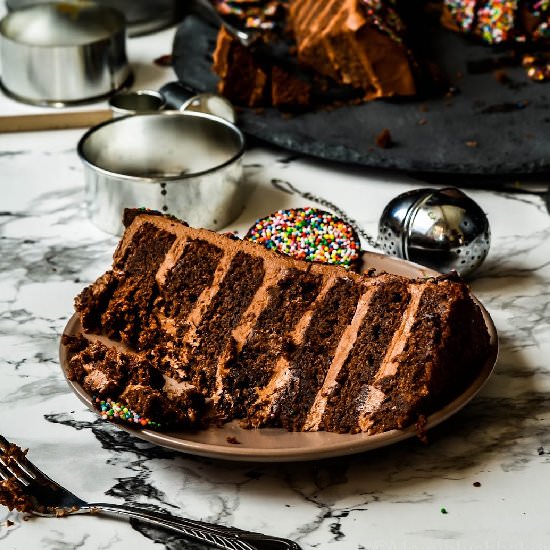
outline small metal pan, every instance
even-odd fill
[[[64,106],[93,101],[106,97],[128,83],[131,76],[126,54],[126,23],[123,14],[116,9],[87,2],[77,4],[59,2],[39,4],[9,13],[0,22],[0,57],[2,65],[2,87],[6,94],[20,101],[37,105]]]
[[[123,233],[122,218],[124,209],[144,207],[174,215],[194,226],[216,230],[227,226],[242,212],[246,198],[242,183],[242,158],[245,148],[245,141],[242,133],[235,125],[218,117],[202,113],[169,111],[164,113],[140,114],[116,118],[95,127],[86,132],[78,143],[77,151],[84,166],[87,211],[91,221],[102,230],[115,234]]]

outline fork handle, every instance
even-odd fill
[[[301,550],[297,543],[283,538],[275,537],[230,527],[220,526],[204,522],[154,512],[141,508],[115,504],[93,503],[81,508],[78,512],[92,512],[118,516],[121,515],[129,517],[180,533],[188,538],[197,540],[225,550]]]

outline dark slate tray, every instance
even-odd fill
[[[537,83],[528,79],[523,68],[510,65],[510,54],[471,42],[441,28],[431,36],[433,52],[444,52],[438,62],[459,92],[455,95],[421,100],[391,101],[376,101],[361,105],[289,116],[274,109],[257,110],[243,109],[239,111],[238,124],[247,135],[295,152],[329,160],[372,167],[396,169],[415,172],[484,175],[513,175],[550,173],[550,83]],[[174,41],[173,58],[176,75],[183,85],[198,92],[215,90],[217,78],[211,71],[211,54],[215,45],[216,29],[190,14],[178,28]],[[376,146],[376,136],[385,128],[389,129],[396,144],[391,148],[384,149]],[[495,77],[495,67],[503,65],[508,81],[504,83]]]

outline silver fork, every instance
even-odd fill
[[[151,524],[177,532],[187,538],[200,541],[225,550],[300,550],[298,544],[290,540],[247,531],[174,516],[164,513],[153,512],[143,508],[125,505],[98,503],[88,503],[73,494],[46,475],[29,460],[23,452],[10,453],[11,444],[0,434],[0,480],[14,479],[29,500],[32,508],[31,513],[38,516],[51,517],[89,513],[131,517]]]

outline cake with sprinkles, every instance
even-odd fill
[[[471,382],[489,355],[489,336],[482,314],[464,282],[450,275],[416,280],[388,274],[356,273],[342,266],[308,261],[277,253],[251,241],[190,227],[176,219],[149,212],[129,211],[125,216],[126,230],[115,252],[112,269],[82,291],[74,302],[84,334],[63,336],[68,355],[67,378],[83,385],[103,417],[155,429],[174,428],[188,430],[235,420],[247,428],[277,427],[295,431],[327,431],[342,433],[377,433],[414,424],[461,393]]]
[[[271,250],[286,254],[298,259],[343,266],[349,268],[357,268],[360,256],[360,241],[354,228],[344,220],[328,212],[312,207],[280,210],[271,215],[258,220],[248,231],[245,238],[262,245]]]
[[[500,46],[507,45],[523,52],[522,64],[528,77],[533,81],[542,82],[550,80],[550,59],[547,51],[550,44],[550,0],[444,0],[442,22],[444,26],[490,45]]]
[[[542,42],[550,43],[550,0],[444,0],[444,7],[442,20],[444,25],[454,30],[475,36],[490,44],[514,43],[523,44]]]

